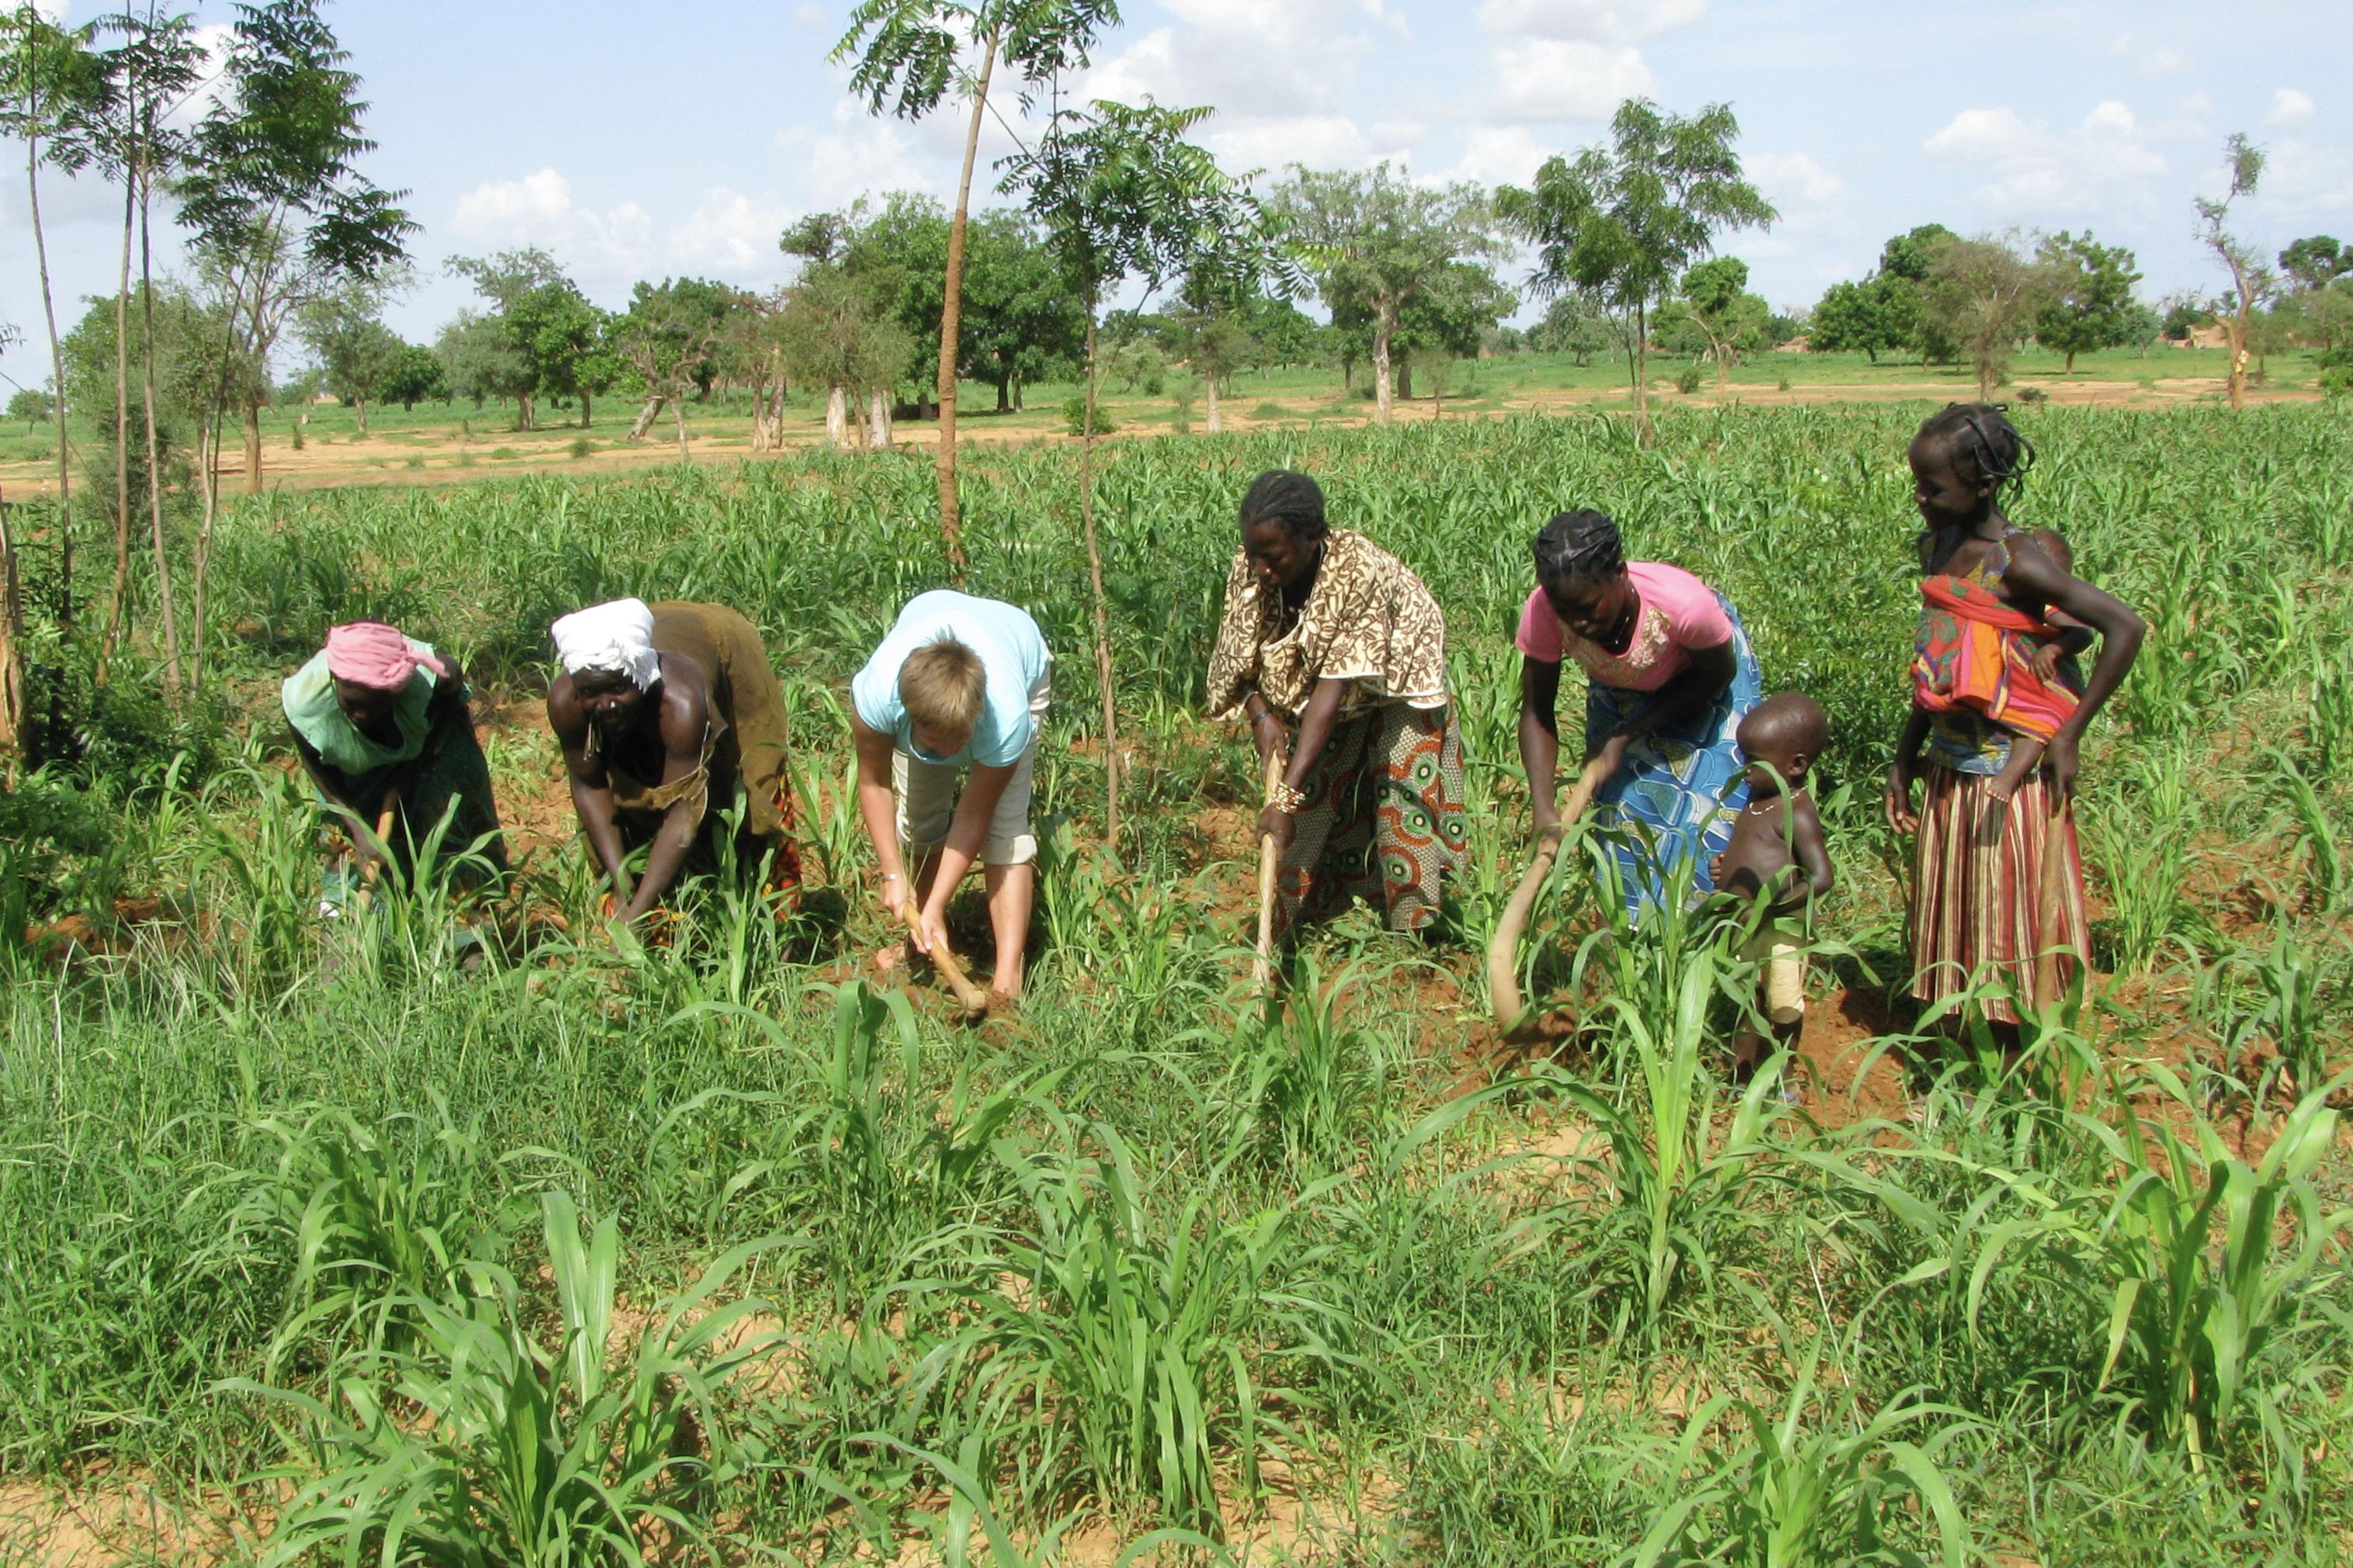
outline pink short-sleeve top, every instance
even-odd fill
[[[1620,690],[1653,691],[1666,684],[1690,664],[1690,649],[1717,647],[1730,640],[1734,629],[1718,598],[1702,579],[1684,569],[1661,563],[1633,561],[1625,568],[1640,600],[1634,632],[1624,653],[1613,655],[1563,626],[1539,585],[1526,599],[1515,640],[1518,649],[1530,658],[1553,664],[1572,656],[1593,681]]]

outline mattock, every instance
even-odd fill
[[[1516,952],[1536,897],[1552,871],[1567,832],[1586,810],[1594,793],[1608,775],[1608,766],[1599,756],[1588,762],[1572,790],[1558,822],[1542,837],[1531,864],[1506,905],[1499,926],[1487,952],[1486,967],[1491,1003],[1498,1029],[1507,1040],[1520,1042],[1535,1037],[1527,1031],[1528,1016],[1518,984]]]
[[[944,937],[933,945],[928,955],[938,973],[945,979],[963,1010],[965,1020],[969,1023],[985,1017],[988,1011],[988,995],[970,982]],[[911,898],[901,905],[900,915],[913,931],[921,931],[921,910]]]

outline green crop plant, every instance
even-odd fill
[[[1679,1289],[1704,1289],[1716,1279],[1721,1259],[1754,1218],[1752,1184],[1761,1177],[1782,1058],[1762,1068],[1735,1102],[1727,1127],[1717,1129],[1715,1083],[1704,1060],[1710,1039],[1709,1013],[1724,988],[1726,967],[1713,947],[1699,947],[1684,952],[1672,1012],[1656,1029],[1640,1007],[1620,994],[1606,997],[1604,1016],[1612,1043],[1630,1059],[1631,1092],[1621,1100],[1573,1080],[1561,1081],[1562,1091],[1605,1134],[1609,1152],[1599,1173],[1610,1188],[1610,1205],[1575,1265],[1605,1287],[1623,1291],[1620,1318],[1655,1334]]]
[[[2144,1123],[2124,1100],[2120,1125],[2088,1127],[2122,1174],[2116,1184],[2021,1189],[2033,1211],[1988,1229],[1975,1253],[1970,1285],[1972,1319],[2007,1250],[2022,1244],[2071,1255],[2102,1299],[2107,1319],[2100,1383],[2116,1383],[2136,1419],[2165,1443],[2179,1445],[2195,1465],[2234,1447],[2249,1423],[2279,1431],[2278,1385],[2264,1355],[2272,1342],[2327,1326],[2306,1313],[2304,1287],[2321,1268],[2332,1237],[2353,1223],[2353,1212],[2325,1214],[2311,1177],[2333,1144],[2337,1116],[2326,1102],[2341,1078],[2305,1096],[2257,1163],[2232,1154],[2211,1123],[2198,1119],[2186,1138],[2168,1119]]]
[[[1041,1154],[1018,1170],[1033,1227],[988,1240],[980,1268],[1008,1288],[966,1291],[958,1301],[975,1322],[962,1340],[999,1408],[1053,1408],[1060,1414],[1034,1439],[1045,1447],[1036,1463],[1101,1496],[1149,1500],[1169,1525],[1218,1530],[1220,1470],[1230,1461],[1245,1487],[1255,1484],[1261,1444],[1297,1441],[1291,1423],[1313,1393],[1284,1379],[1311,1377],[1315,1363],[1334,1357],[1337,1314],[1300,1278],[1320,1260],[1299,1235],[1301,1211],[1314,1194],[1236,1220],[1216,1213],[1214,1181],[1183,1199],[1164,1226],[1147,1210],[1131,1152],[1113,1129],[1096,1122],[1099,1158]]]
[[[556,1294],[553,1344],[540,1338],[512,1280],[491,1276],[484,1292],[413,1300],[416,1349],[358,1352],[331,1372],[329,1397],[234,1380],[225,1387],[280,1404],[300,1424],[290,1465],[274,1474],[293,1489],[270,1531],[261,1562],[296,1563],[324,1553],[346,1560],[568,1563],[642,1562],[641,1532],[656,1526],[691,1541],[700,1528],[680,1505],[725,1464],[726,1430],[712,1396],[733,1371],[766,1348],[760,1335],[735,1332],[759,1311],[757,1300],[719,1299],[756,1248],[738,1248],[713,1262],[691,1289],[661,1307],[617,1366],[609,1359],[620,1248],[617,1223],[608,1215],[584,1237],[571,1198],[556,1190],[543,1195],[546,1267]]]
[[[1675,1499],[1661,1510],[1628,1559],[1637,1568],[1665,1563],[1716,1561],[1783,1568],[1816,1563],[1908,1563],[1934,1561],[1954,1568],[1971,1559],[1974,1542],[1945,1470],[1946,1453],[1978,1425],[1960,1411],[1922,1401],[1909,1389],[1873,1411],[1862,1408],[1852,1389],[1830,1398],[1817,1388],[1817,1359],[1810,1354],[1779,1409],[1771,1411],[1749,1400],[1721,1395],[1693,1413],[1679,1437],[1638,1456],[1637,1464],[1656,1472],[1655,1488]],[[1912,1544],[1921,1532],[1915,1514],[1934,1524],[1935,1558]],[[1728,1443],[1711,1435],[1726,1417],[1736,1418],[1743,1436]]]
[[[2242,950],[2219,961],[2216,971],[2244,977],[2242,984],[2230,988],[2221,1029],[2226,1060],[2236,1064],[2257,1039],[2269,1042],[2273,1054],[2258,1069],[2251,1094],[2260,1104],[2274,1086],[2285,1087],[2292,1101],[2309,1093],[2330,1075],[2333,1046],[2340,1058],[2348,1038],[2346,1005],[2353,992],[2353,939],[2317,933],[2307,941],[2283,928],[2265,950]]]
[[[271,1352],[273,1363],[311,1336],[358,1328],[369,1345],[406,1347],[414,1321],[401,1314],[402,1304],[466,1297],[476,1271],[495,1261],[506,1240],[478,1125],[453,1122],[445,1098],[435,1093],[433,1119],[399,1112],[379,1130],[364,1127],[342,1107],[313,1107],[297,1120],[272,1116],[255,1126],[254,1134],[280,1145],[271,1175],[256,1192],[251,1221],[279,1226],[290,1235],[295,1260],[287,1312]]]

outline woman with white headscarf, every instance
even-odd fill
[[[765,868],[766,886],[780,895],[779,914],[797,909],[801,875],[786,764],[787,729],[785,700],[757,630],[739,613],[717,605],[623,599],[562,616],[550,629],[565,670],[549,688],[548,720],[564,753],[580,825],[611,884],[610,910],[632,923],[659,905],[693,858],[704,870],[717,867],[716,827],[741,779],[747,798],[734,848],[739,870]],[[648,848],[643,875],[632,884],[626,861],[640,846]]]

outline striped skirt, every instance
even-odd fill
[[[1932,763],[1922,770],[1926,784],[1908,930],[1915,971],[1911,994],[1926,1004],[1984,984],[1978,1003],[1989,1021],[2018,1023],[2013,995],[2031,996],[2035,960],[2048,946],[2061,948],[2058,973],[2062,986],[2070,981],[2088,944],[2081,859],[2072,816],[2063,824],[2061,850],[2068,858],[2054,920],[2046,930],[2046,912],[2038,908],[2043,856],[2052,837],[2049,787],[2040,772],[2029,777],[2007,805],[1990,794],[1991,776],[1965,773]]]

